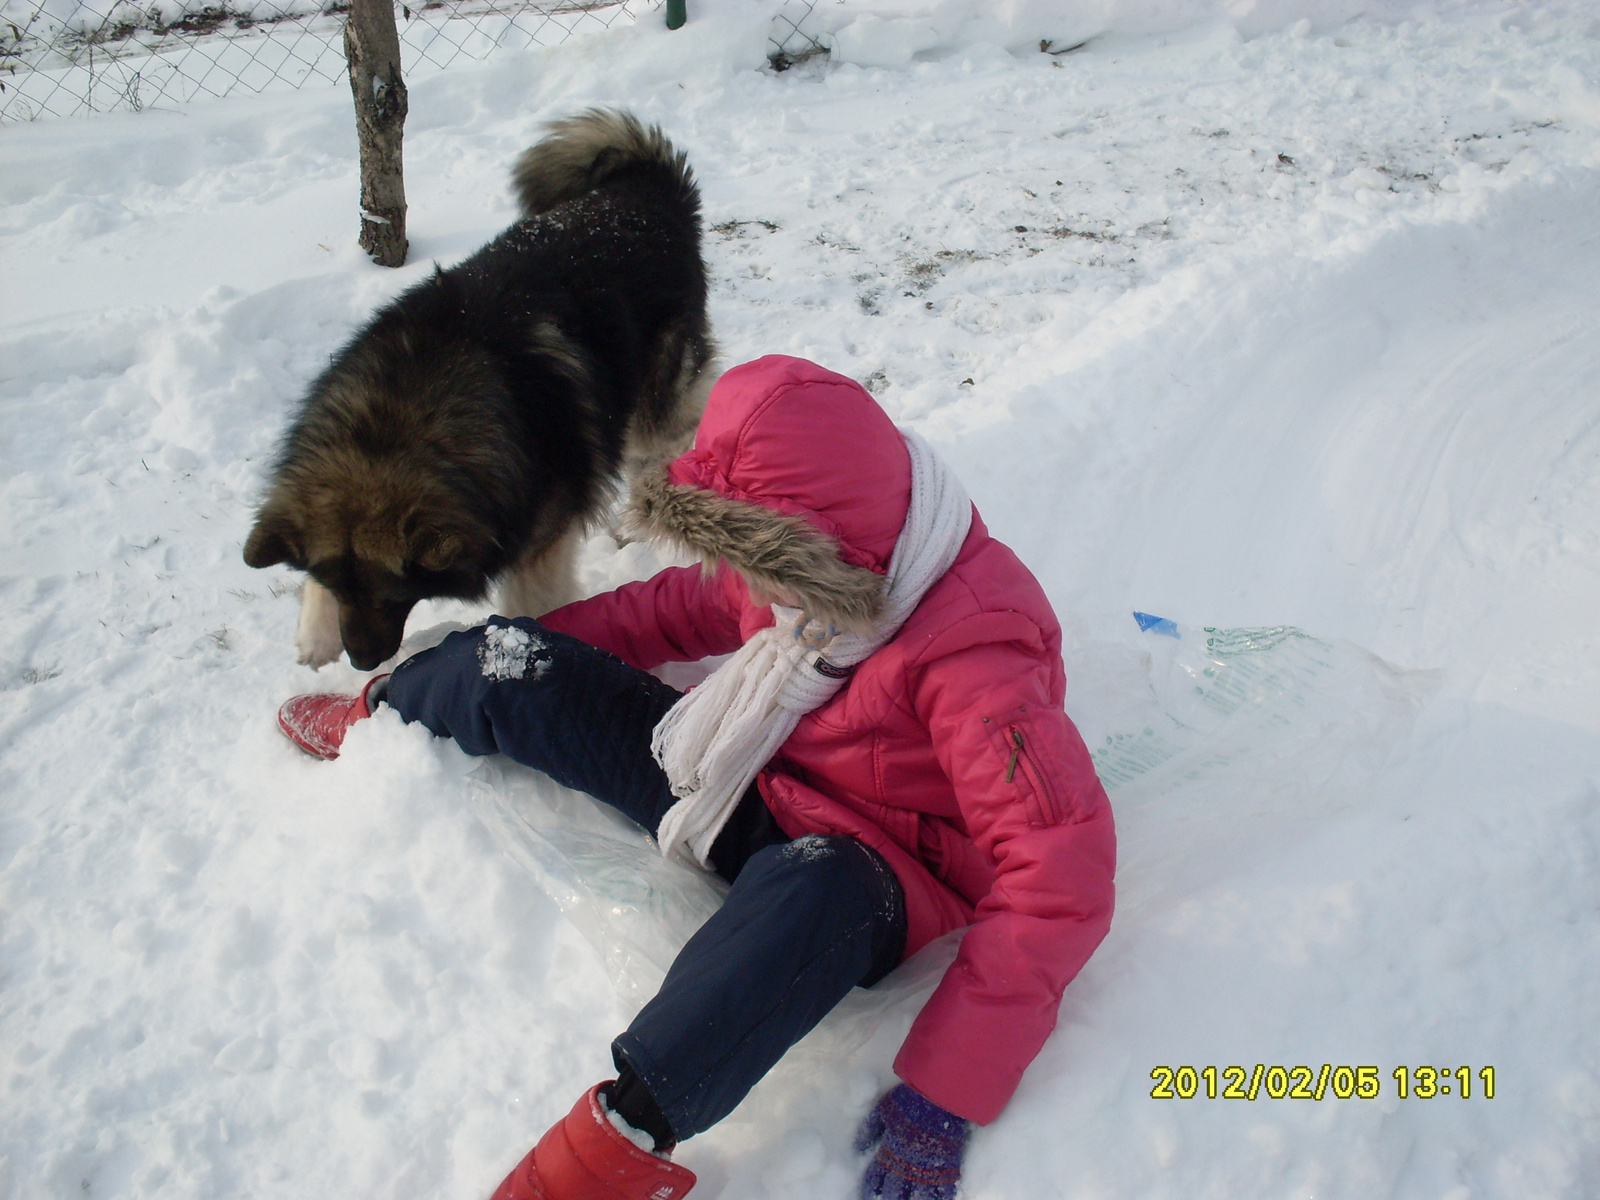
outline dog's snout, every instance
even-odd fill
[[[352,666],[359,670],[373,670],[399,651],[403,638],[406,619],[412,606],[407,605],[383,605],[373,609],[356,609],[341,605],[340,632],[346,653]]]
[[[373,652],[363,653],[347,649],[347,656],[355,670],[368,671],[374,670],[388,658],[393,651],[388,654]]]

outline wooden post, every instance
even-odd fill
[[[355,109],[360,150],[361,192],[361,219],[360,244],[378,264],[396,268],[405,262],[408,247],[402,161],[402,133],[408,109],[407,91],[401,75],[400,47],[391,0],[351,0],[345,30],[345,49]]]

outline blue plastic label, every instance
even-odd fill
[[[1137,611],[1132,614],[1142,631],[1155,633],[1182,640],[1179,628],[1172,620]]]

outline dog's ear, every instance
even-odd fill
[[[301,566],[301,554],[296,544],[296,532],[288,521],[279,514],[263,513],[257,520],[244,546],[243,557],[246,564],[254,568],[265,568],[281,563],[288,563],[293,566]]]
[[[466,555],[467,547],[466,541],[460,534],[446,530],[431,529],[422,532],[414,539],[412,547],[412,561],[423,570],[438,573],[446,572],[457,566]]]

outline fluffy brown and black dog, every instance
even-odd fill
[[[243,557],[254,568],[284,563],[308,573],[297,640],[300,661],[319,667],[345,650],[355,668],[372,669],[399,650],[409,610],[424,597],[481,598],[498,579],[500,613],[536,616],[574,597],[573,553],[584,529],[607,509],[623,466],[672,455],[690,439],[704,403],[713,349],[705,313],[708,283],[700,251],[699,195],[685,159],[660,132],[619,111],[591,110],[551,125],[547,137],[521,156],[512,175],[523,218],[469,259],[413,287],[384,308],[332,359],[289,428]]]

